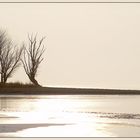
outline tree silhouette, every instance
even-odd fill
[[[43,37],[39,40],[37,40],[37,35],[35,36],[31,35],[30,37],[28,34],[28,39],[29,43],[28,48],[24,45],[26,44],[23,45],[24,47],[23,59],[22,60],[23,66],[25,71],[28,76],[28,77],[32,83],[36,86],[40,86],[40,85],[36,79],[37,72],[40,64],[43,60],[42,56],[45,50],[44,48],[43,41],[45,38]]]
[[[6,32],[7,31],[0,30],[0,71],[1,79],[1,83],[4,84],[6,83],[8,78],[12,76],[12,75],[15,71],[20,65],[20,60],[22,53],[23,48],[19,48],[19,50],[15,44],[14,46],[11,40],[8,36]]]

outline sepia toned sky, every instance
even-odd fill
[[[43,4],[39,3],[14,3],[0,3],[0,28],[6,29],[13,40],[20,46],[23,41],[27,41],[27,34],[38,33],[38,37],[46,36],[44,43],[46,47],[46,51],[44,55],[44,60],[40,66],[38,73],[37,79],[39,83],[45,86],[72,87],[99,88],[107,88],[130,89],[140,89],[140,3],[122,3],[108,3],[94,3],[90,4],[86,3],[47,3]],[[11,81],[16,81],[29,82],[28,78],[25,73],[22,67],[8,80]]]

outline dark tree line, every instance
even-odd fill
[[[43,57],[42,56],[45,50],[43,43],[44,37],[39,40],[37,40],[37,36],[28,36],[28,45],[25,45],[25,42],[21,47],[14,44],[6,32],[7,31],[0,30],[0,68],[1,84],[5,84],[6,83],[8,78],[10,78],[21,64],[23,65],[25,72],[32,83],[37,86],[41,86],[40,85],[36,79],[37,74],[39,66],[43,59]]]

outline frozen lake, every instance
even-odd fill
[[[0,95],[0,137],[140,137],[140,95],[45,95],[47,96],[41,95]]]

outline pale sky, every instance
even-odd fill
[[[35,3],[25,4],[12,3],[4,4],[0,3],[0,27],[7,30],[12,39],[18,44],[22,44],[22,41],[27,41],[27,33],[38,33],[38,37],[46,36],[44,43],[46,47],[46,51],[44,55],[44,60],[41,65],[38,74],[37,79],[39,83],[45,86],[72,87],[99,88],[135,89],[140,89],[140,4],[134,4],[109,3],[111,4],[103,3],[98,4],[96,3],[88,4],[80,3],[82,4],[74,3],[69,4],[63,3],[58,3],[50,4],[52,3],[39,4]],[[8,80],[11,81],[16,81],[27,82],[29,81],[22,67]]]

